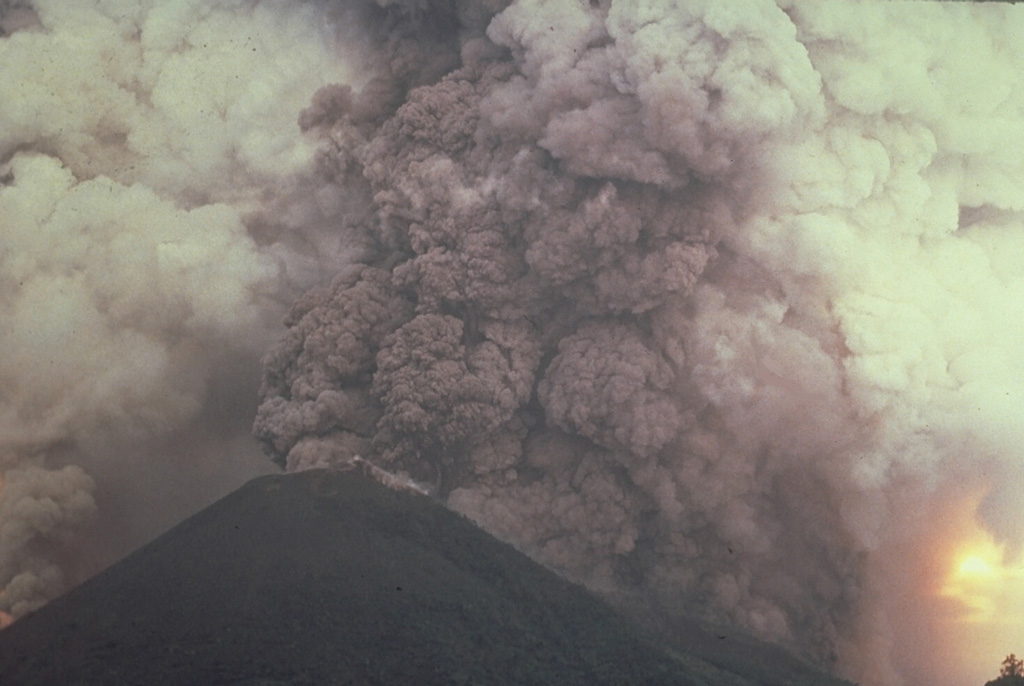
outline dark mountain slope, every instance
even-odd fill
[[[263,684],[381,686],[479,685],[593,685],[752,684],[761,681],[723,671],[696,657],[665,651],[579,587],[566,582],[425,496],[386,488],[357,469],[346,472],[318,471],[258,478],[59,599],[0,633],[0,684],[98,684]],[[827,677],[807,681],[771,678],[774,683],[831,683]]]

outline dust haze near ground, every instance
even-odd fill
[[[1013,647],[994,634],[987,662],[958,649],[953,628],[963,610],[939,593],[955,548],[981,525],[1013,551],[1024,533],[1018,493],[1024,375],[1014,344],[1024,335],[1020,173],[1024,132],[1020,53],[1024,16],[1016,7],[955,3],[579,2],[265,2],[0,4],[6,36],[0,40],[0,121],[5,249],[0,254],[0,457],[5,485],[0,498],[0,582],[5,610],[18,614],[46,600],[91,560],[116,555],[120,538],[156,533],[143,520],[182,510],[263,466],[243,463],[248,420],[277,463],[291,470],[342,462],[356,454],[424,484],[447,503],[566,575],[621,598],[705,617],[784,644],[869,686],[979,680]],[[257,359],[277,339],[264,360],[263,389],[256,400]]]

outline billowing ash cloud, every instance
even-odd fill
[[[93,514],[95,506],[91,494],[93,482],[78,466],[68,466],[58,470],[47,470],[30,466],[6,471],[3,483],[3,497],[0,503],[0,572],[5,580],[4,601],[10,612],[0,616],[0,628],[11,619],[38,607],[41,598],[51,597],[64,590],[65,574],[55,560],[73,533],[77,521]]]
[[[964,667],[934,654],[945,621],[936,608],[937,550],[976,513],[1005,541],[1021,541],[1018,484],[1024,373],[1016,348],[1024,333],[1020,174],[1024,111],[1019,42],[1024,15],[1010,7],[883,3],[521,2],[481,9],[391,6],[387,15],[402,38],[366,86],[321,89],[299,119],[309,139],[317,141],[320,178],[367,202],[357,222],[366,252],[292,307],[287,333],[268,355],[255,431],[279,464],[294,470],[346,461],[356,454],[427,485],[453,507],[557,569],[612,594],[735,626],[786,644],[867,684],[950,682]],[[424,49],[458,28],[459,53],[442,79],[418,71]]]
[[[238,2],[0,2],[0,267],[0,614],[22,614],[258,470],[238,461],[252,450],[245,437],[255,406],[259,356],[280,332],[279,321],[296,295],[334,270],[340,252],[361,250],[357,241],[345,239],[345,191],[317,179],[313,164],[314,145],[299,135],[298,116],[318,89],[329,83],[365,81],[358,74],[369,50],[356,39],[353,21],[376,6],[337,9],[324,3]]]

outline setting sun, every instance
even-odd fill
[[[961,665],[955,679],[960,683],[981,683],[995,676],[1001,659],[1009,653],[1020,650],[1019,641],[1024,632],[1024,622],[1020,619],[1024,610],[1024,562],[1017,552],[1000,542],[977,521],[975,513],[980,498],[966,498],[957,505],[951,505],[942,537],[936,540],[937,550],[943,550],[935,561],[934,606],[943,618],[939,620],[941,636],[937,643],[954,664]]]
[[[962,559],[957,569],[958,575],[964,577],[994,577],[995,571],[992,565],[989,561],[978,555],[969,555]]]
[[[998,597],[1005,591],[1004,587],[1011,573],[1004,565],[1005,550],[987,535],[977,530],[970,541],[964,545],[953,555],[939,593],[941,597],[953,600],[959,608],[956,613],[957,621],[974,624],[998,621]]]
[[[979,536],[979,540],[974,541],[967,547],[963,548],[955,558],[947,583],[961,581],[977,584],[996,581],[1002,576],[1005,571],[1004,563],[1005,553],[1004,547],[997,544],[989,536]]]

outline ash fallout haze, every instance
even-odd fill
[[[692,615],[773,641],[866,686],[983,683],[1024,633],[1024,459],[1024,188],[1024,9],[1004,4],[609,0],[217,1],[5,1],[0,6],[0,604],[6,621],[32,610],[184,515],[271,466],[255,459],[252,433],[287,471],[340,464],[356,456],[414,480],[492,533],[639,614]]]

